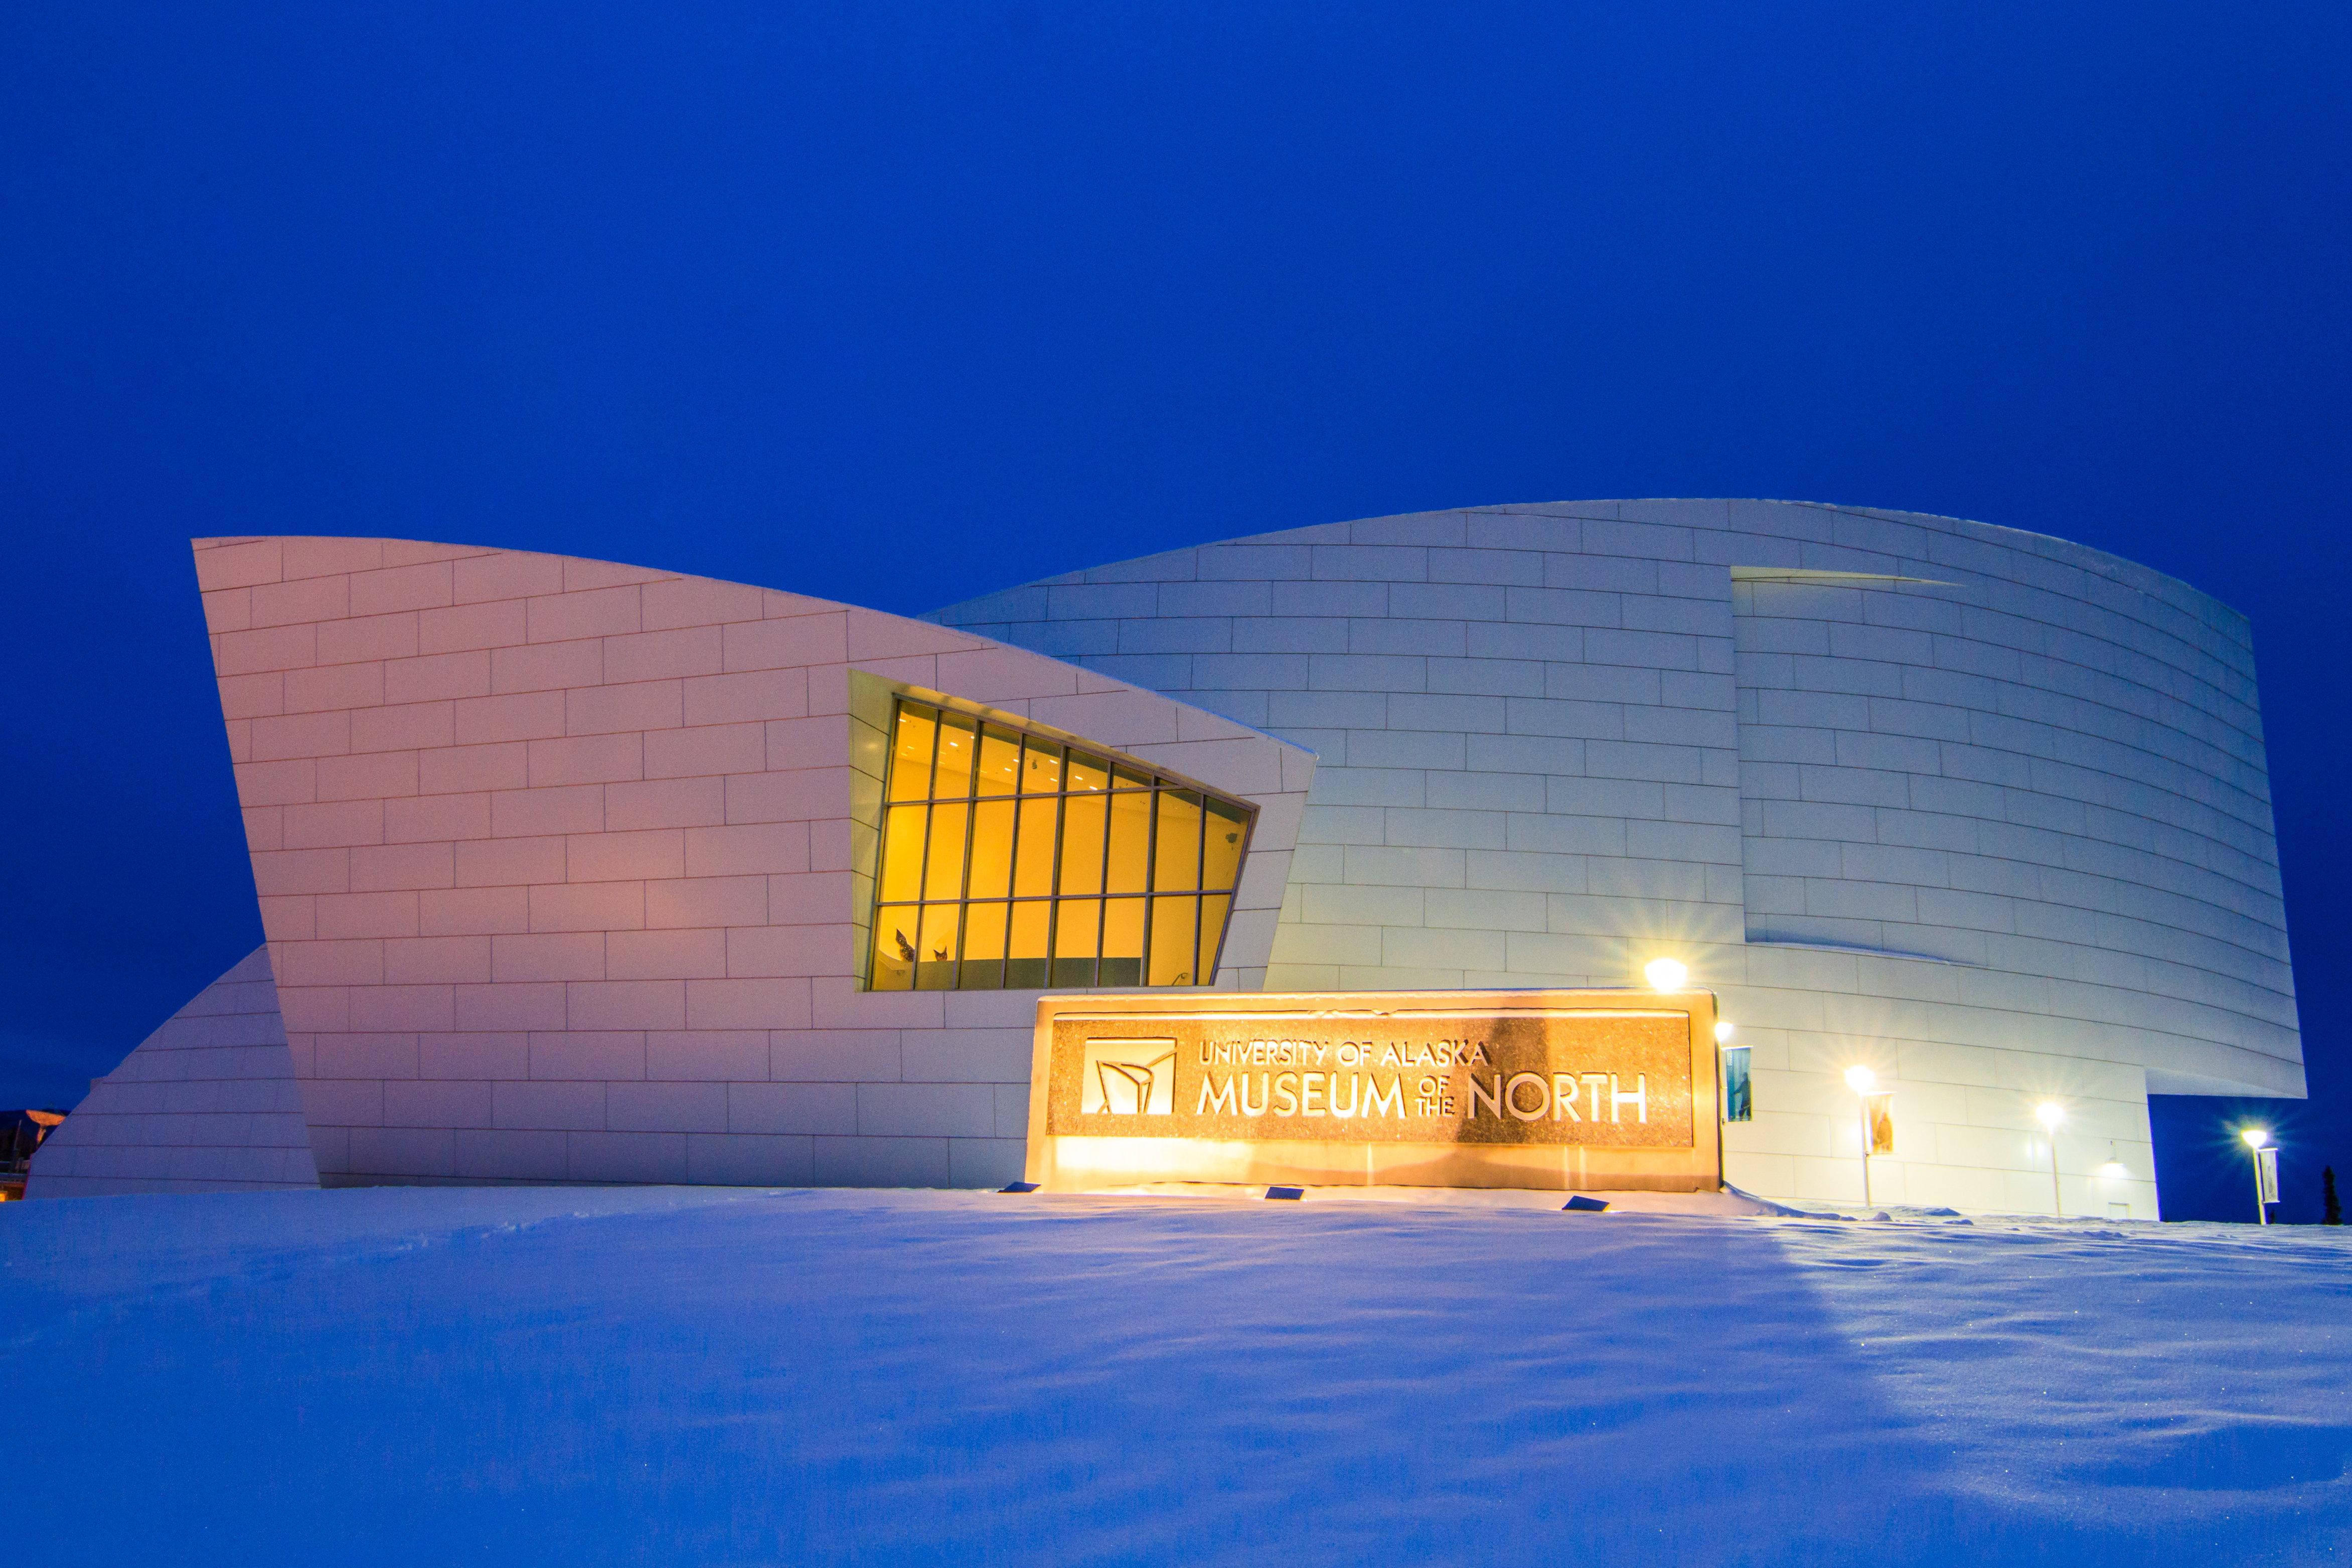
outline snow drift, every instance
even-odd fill
[[[832,1191],[416,1189],[81,1199],[0,1209],[16,1442],[4,1489],[26,1561],[1264,1563],[1617,1563],[2342,1562],[2352,1541],[2352,1247],[2339,1232],[2082,1222],[1871,1223],[1373,1204],[1276,1204]]]

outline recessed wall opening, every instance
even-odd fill
[[[1111,753],[903,697],[891,712],[871,945],[870,986],[874,991],[1204,985],[1213,979],[1255,816],[1255,808]]]

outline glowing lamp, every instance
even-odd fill
[[[1688,976],[1687,967],[1676,959],[1662,957],[1649,962],[1643,969],[1644,978],[1654,990],[1663,993],[1677,992],[1683,989]]]
[[[2266,1144],[2268,1138],[2267,1130],[2260,1128],[2249,1128],[2242,1131],[2242,1136],[2246,1144],[2252,1149],[2259,1150]]]
[[[1732,1039],[1736,1032],[1733,1025],[1727,1021],[1718,1021],[1715,1026],[1715,1037],[1718,1043],[1726,1043]]]
[[[1866,1066],[1855,1066],[1847,1069],[1844,1075],[1844,1081],[1857,1094],[1867,1095],[1874,1090],[1876,1083],[1874,1072]]]
[[[2063,1107],[2053,1101],[2042,1103],[2036,1108],[2034,1114],[2045,1128],[2054,1132],[2066,1118]]]

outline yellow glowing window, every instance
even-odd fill
[[[873,990],[994,989],[1206,984],[1213,978],[1255,808],[1082,747],[905,700],[893,717],[877,888],[870,984]]]

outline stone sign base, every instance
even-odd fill
[[[1168,1181],[1580,1190],[1712,1191],[1721,1186],[1714,995],[1708,992],[1571,991],[1087,995],[1040,999],[1033,1068],[1026,1178],[1054,1191]]]

